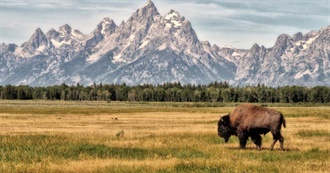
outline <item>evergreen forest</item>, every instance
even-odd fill
[[[182,84],[179,82],[174,83],[167,83],[156,85],[147,84],[134,86],[129,86],[125,84],[94,84],[90,86],[83,86],[79,84],[73,85],[68,85],[64,83],[60,85],[41,87],[36,85],[35,87],[24,85],[15,86],[11,85],[0,86],[0,99],[21,100],[30,100],[34,99],[39,100],[63,100],[82,101],[86,100],[91,101],[120,101],[143,102],[239,102],[262,103],[330,103],[330,87],[324,86],[307,87],[303,86],[285,86],[269,87],[264,85],[236,87],[230,85],[226,82],[215,82],[205,85]]]

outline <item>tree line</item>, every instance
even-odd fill
[[[205,85],[182,84],[178,82],[176,83],[167,83],[156,85],[147,84],[134,86],[129,86],[125,84],[94,84],[90,86],[84,86],[79,84],[73,85],[64,84],[44,87],[33,87],[26,85],[15,86],[11,85],[0,86],[0,99],[11,99],[26,100],[30,99],[59,100],[87,100],[92,101],[96,100],[101,101],[130,101],[159,102],[239,102],[262,103],[295,103],[299,102],[322,103],[330,103],[330,87],[322,86],[309,87],[299,86],[287,86],[269,87],[264,85],[237,87],[230,86],[227,82],[215,82]]]

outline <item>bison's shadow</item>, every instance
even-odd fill
[[[297,148],[284,148],[284,150],[279,149],[281,148],[276,148],[272,150],[269,148],[262,148],[262,150],[259,150],[262,151],[281,151],[286,152],[295,151],[299,151],[299,149]],[[230,150],[240,150],[245,151],[243,150],[252,151],[259,151],[257,148],[255,147],[247,147],[243,149],[242,149],[238,147],[226,147]]]

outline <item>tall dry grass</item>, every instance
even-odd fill
[[[281,130],[285,139],[285,151],[280,151],[277,143],[275,151],[267,150],[273,141],[270,134],[263,136],[263,151],[256,150],[253,143],[249,141],[245,150],[238,149],[238,138],[232,137],[226,145],[223,140],[217,136],[217,122],[220,116],[230,112],[234,107],[194,107],[178,104],[172,105],[168,104],[148,103],[143,104],[119,102],[112,103],[102,102],[73,102],[51,101],[0,101],[0,172],[326,172],[330,169],[329,160],[330,152],[329,107],[274,107],[284,113],[288,127]],[[121,131],[125,132],[123,137],[117,137],[116,134]]]

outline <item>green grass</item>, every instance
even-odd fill
[[[54,115],[79,114],[84,115],[107,114],[130,113],[160,112],[174,112],[197,113],[215,113],[221,115],[228,114],[236,106],[241,103],[198,103],[158,102],[111,102],[109,103],[105,101],[54,101],[32,100],[27,101],[11,100],[0,100],[0,105],[1,113],[14,114],[30,114],[41,115],[45,114],[50,115]],[[291,104],[277,103],[268,103],[267,106],[276,109],[284,114],[285,117],[320,117],[330,119],[330,108],[325,106],[324,104],[317,104],[317,107],[309,107],[302,103]],[[255,104],[259,106],[264,104]]]
[[[165,158],[169,156],[177,158],[207,158],[211,156],[196,149],[188,146],[170,147],[159,149],[150,149],[135,147],[121,147],[109,146],[102,144],[96,144],[91,141],[91,139],[78,138],[73,136],[69,137],[61,135],[15,135],[11,136],[7,135],[8,136],[1,136],[0,141],[0,162],[15,162],[30,163],[41,162],[45,158],[57,161],[65,159],[76,160],[92,158],[99,158],[134,159],[142,160],[148,158],[152,158],[156,155],[161,158]]]
[[[166,160],[168,158],[174,158],[182,160],[173,167],[160,170],[155,170],[154,168],[140,167],[135,167],[128,168],[118,167],[114,170],[126,172],[153,171],[158,172],[239,172],[243,171],[250,172],[285,172],[286,169],[275,166],[289,163],[292,164],[299,164],[306,161],[321,162],[328,162],[329,150],[322,150],[315,148],[305,151],[257,151],[252,149],[242,150],[228,148],[215,150],[211,152],[199,150],[203,145],[194,146],[184,145],[173,147],[167,144],[164,147],[156,149],[150,149],[136,146],[132,147],[115,147],[102,144],[96,144],[89,139],[77,138],[73,136],[69,137],[61,135],[16,135],[14,136],[1,136],[1,141],[0,150],[1,154],[0,163],[10,163],[33,164],[45,162],[52,162],[59,163],[64,160],[108,159],[108,158],[139,160],[158,158]],[[226,163],[212,163],[197,161],[195,159],[212,160],[217,160],[218,157],[226,157],[228,162],[232,162],[232,164]],[[256,166],[243,164],[237,167],[236,162],[252,161],[259,164]],[[197,136],[195,140],[188,135],[182,140],[193,140],[192,143],[204,141]],[[98,171],[102,171],[113,170],[112,166],[111,169],[103,168]],[[176,142],[180,141],[176,138],[172,138]],[[203,136],[206,142],[208,137]],[[304,170],[301,168],[295,171]],[[264,166],[259,165],[262,163]]]
[[[273,107],[275,109],[283,112],[287,122],[287,128],[282,128],[282,133],[285,139],[284,145],[285,151],[279,150],[279,144],[275,145],[275,150],[269,150],[272,139],[271,134],[262,135],[263,143],[263,151],[255,150],[255,146],[249,139],[246,150],[238,149],[239,142],[236,136],[232,136],[227,143],[217,136],[217,122],[220,116],[232,110],[234,107],[226,107],[198,106],[188,103],[140,103],[118,102],[74,102],[52,101],[0,101],[0,172],[102,172],[246,172],[327,172],[330,168],[330,135],[328,131],[330,108],[326,107]],[[115,134],[121,130],[125,130],[125,136],[119,139]],[[112,117],[119,117],[113,121]]]
[[[106,172],[110,170],[116,170],[120,172],[140,172],[138,171],[170,172],[239,172],[243,171],[248,172],[282,172],[288,169],[277,165],[300,164],[309,161],[324,163],[329,161],[329,150],[322,150],[315,147],[305,151],[294,150],[278,151],[271,151],[269,150],[259,151],[249,148],[245,150],[241,150],[236,148],[219,148],[215,146],[208,150],[203,150],[201,141],[208,143],[217,143],[218,146],[223,142],[208,140],[211,136],[206,134],[193,137],[188,134],[186,135],[171,137],[174,143],[181,141],[188,145],[172,145],[166,144],[161,148],[147,148],[135,146],[129,147],[125,146],[121,147],[110,146],[103,144],[99,144],[91,139],[67,135],[30,135],[22,134],[20,135],[11,135],[1,136],[0,147],[0,163],[10,163],[33,164],[45,162],[52,162],[59,163],[65,160],[107,159],[113,158],[117,159],[136,160],[152,159],[156,157],[163,160],[170,158],[175,158],[181,160],[174,167],[163,169],[159,169],[144,167],[133,167],[127,168],[119,167],[103,168],[98,170],[101,172]],[[153,141],[160,138],[169,138],[165,136],[155,136],[155,139],[149,137],[148,141]],[[185,140],[191,140],[191,143],[199,145],[196,146],[185,143]],[[251,162],[256,164],[249,165],[246,161]],[[301,168],[294,172],[304,171]],[[217,162],[217,158],[223,158]]]
[[[27,103],[20,101],[12,100],[7,102],[3,100],[0,100],[0,105],[1,113],[16,114],[35,114],[39,115],[46,114],[50,115],[61,114],[81,114],[85,115],[100,114],[108,114],[129,113],[152,112],[192,112],[190,113],[199,112],[215,112],[214,109],[210,108],[206,106],[201,108],[193,106],[195,103],[163,103],[127,102],[98,102],[84,101],[80,102],[60,101],[26,101]],[[199,103],[202,104],[209,104],[207,103]],[[20,103],[24,103],[21,106]]]
[[[326,131],[322,130],[302,130],[298,132],[297,135],[301,137],[307,138],[314,137],[330,137],[330,133]]]

